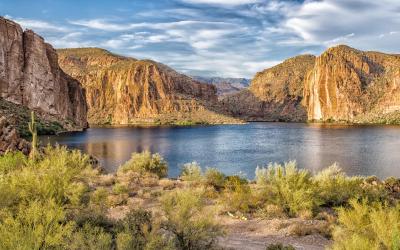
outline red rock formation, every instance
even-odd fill
[[[146,60],[139,60],[115,55],[105,50],[94,48],[87,48],[83,49],[67,49],[59,50],[59,63],[66,72],[80,81],[86,89],[89,112],[89,122],[93,124],[102,124],[106,123],[117,124],[127,124],[148,122],[153,123],[176,123],[188,121],[206,123],[228,123],[233,120],[217,114],[210,109],[217,102],[216,87],[211,85],[200,83],[184,75],[180,74],[168,67],[157,62]]]
[[[229,95],[222,99],[222,104],[230,115],[250,121],[307,121],[307,114],[304,106],[301,105],[302,96],[303,92],[304,80],[308,72],[313,66],[315,61],[315,57],[311,55],[302,55],[286,60],[282,63],[258,73],[254,77],[248,90],[244,90],[236,94]]]
[[[304,103],[307,108],[309,120],[363,122],[376,122],[380,116],[390,112],[400,111],[400,88],[399,84],[400,68],[400,56],[374,52],[365,52],[354,49],[347,46],[342,45],[329,49],[318,57],[314,67],[307,77],[304,90]]]
[[[49,44],[45,43],[42,37],[29,30],[25,31],[16,23],[1,17],[0,18],[0,96],[5,99],[14,103],[23,105],[31,109],[57,117],[62,123],[66,121],[73,123],[73,127],[78,128],[83,128],[87,126],[87,121],[86,117],[87,109],[85,99],[85,93],[79,82],[64,73],[58,65],[58,60],[56,51]]]

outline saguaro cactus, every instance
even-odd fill
[[[37,156],[38,150],[37,148],[38,144],[37,131],[37,127],[35,122],[35,118],[34,111],[32,111],[31,114],[31,120],[28,124],[28,127],[30,132],[32,136],[31,150],[29,155],[31,159],[35,160]]]

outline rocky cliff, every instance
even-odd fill
[[[215,113],[213,107],[217,101],[216,89],[214,85],[200,83],[187,76],[178,73],[165,65],[149,60],[138,60],[113,54],[105,50],[94,48],[84,48],[80,49],[63,49],[58,51],[60,65],[67,73],[76,78],[85,86],[89,110],[88,115],[89,122],[93,124],[124,124],[147,123],[169,124],[184,123],[232,123],[234,119]]]
[[[287,60],[282,63],[258,73],[253,79],[249,88],[233,95],[229,95],[222,99],[222,104],[231,115],[251,121],[307,121],[307,116],[306,109],[301,103],[303,93],[304,81],[308,73],[312,68],[315,62],[315,57],[311,55],[302,55]]]
[[[398,114],[400,110],[400,55],[393,55],[375,52],[365,52],[342,45],[329,49],[318,57],[313,68],[308,74],[305,82],[304,93],[304,104],[307,108],[308,120],[327,121],[335,121],[358,122],[372,123],[381,122],[385,123],[396,117],[400,117]]]
[[[85,99],[85,93],[79,82],[66,74],[60,69],[56,52],[51,45],[45,43],[42,37],[29,30],[23,31],[21,27],[16,23],[1,17],[0,18],[0,96],[6,100],[24,106],[41,113],[55,118],[68,129],[74,129],[85,128],[87,124],[86,114],[87,110]]]

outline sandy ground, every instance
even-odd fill
[[[265,250],[268,245],[273,244],[282,243],[284,246],[289,244],[298,249],[316,250],[323,249],[331,244],[331,241],[324,237],[320,234],[318,228],[323,228],[326,221],[318,220],[309,220],[298,218],[282,219],[259,219],[257,218],[245,220],[236,218],[225,214],[219,214],[216,219],[224,228],[226,235],[219,239],[220,246],[227,249],[254,250]],[[113,207],[109,209],[108,214],[109,218],[116,220],[121,219],[133,208],[142,208],[153,212],[153,215],[160,213],[160,205],[158,199],[153,197],[148,193],[145,195],[137,195],[128,198],[127,204]],[[152,192],[165,191],[165,188],[156,185],[148,189]],[[174,185],[173,189],[181,185],[175,181],[168,181]]]
[[[262,220],[258,220],[256,219],[244,221],[230,218],[226,216],[220,221],[225,227],[227,235],[219,240],[220,245],[229,249],[252,250],[265,250],[267,245],[281,243],[285,245],[289,244],[297,249],[318,250],[323,249],[331,243],[329,240],[319,234],[314,234],[303,236],[296,236],[290,235],[290,226],[296,223],[319,223],[316,221],[307,221],[299,219],[284,219]]]

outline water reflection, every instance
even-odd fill
[[[249,178],[253,177],[256,166],[263,166],[271,162],[283,162],[291,160],[297,160],[299,166],[315,172],[336,162],[350,175],[376,175],[380,177],[395,176],[400,177],[400,169],[397,164],[400,160],[400,127],[366,126],[357,127],[317,125],[286,123],[252,123],[245,125],[229,125],[223,126],[140,128],[125,127],[117,128],[93,128],[81,133],[74,133],[42,138],[43,143],[49,142],[61,144],[80,149],[98,158],[108,171],[113,172],[121,164],[128,160],[133,152],[148,150],[162,154],[168,160],[170,167],[170,176],[177,176],[182,165],[187,162],[198,161],[202,166],[217,167],[227,174],[245,173]]]

